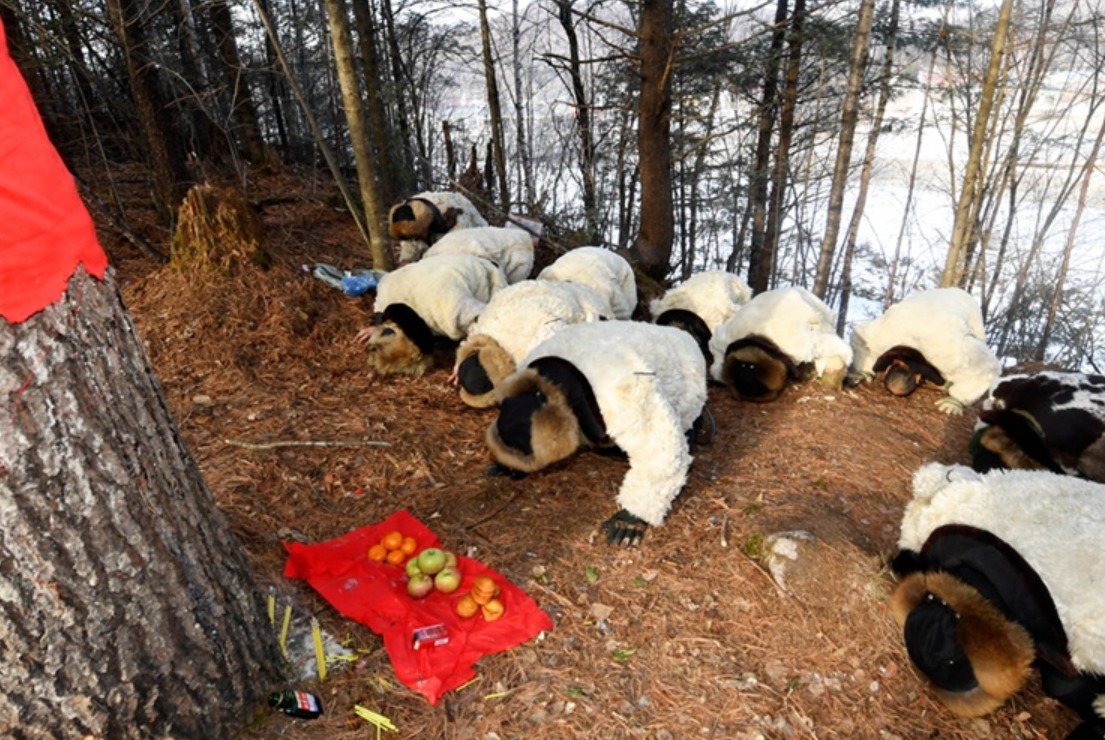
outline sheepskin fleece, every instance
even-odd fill
[[[515,363],[522,359],[531,349],[568,325],[614,318],[609,298],[589,286],[575,283],[565,283],[542,280],[525,280],[504,289],[495,294],[470,330],[469,335],[486,335],[495,340],[511,357]]]
[[[467,197],[459,193],[450,191],[425,191],[417,194],[408,199],[423,199],[432,203],[444,215],[449,208],[457,209],[456,222],[452,230],[457,230],[488,226],[489,224]]]
[[[535,259],[533,238],[529,232],[519,228],[486,226],[466,229],[455,229],[443,236],[424,253],[423,258],[444,254],[468,254],[491,260],[501,267],[510,283],[516,283],[529,277],[532,271]]]
[[[665,292],[663,296],[650,302],[650,314],[654,320],[666,311],[678,309],[689,311],[702,319],[712,332],[733,317],[737,310],[751,299],[751,290],[739,275],[719,270],[710,270],[693,275],[680,285]]]
[[[628,261],[611,250],[593,246],[585,246],[570,250],[540,272],[537,279],[580,283],[589,286],[610,297],[615,319],[631,319],[637,305],[637,287],[632,267]]]
[[[393,303],[404,303],[411,307],[428,325],[434,333],[458,340],[463,338],[493,295],[508,285],[506,277],[498,266],[488,260],[476,256],[460,254],[443,254],[412,263],[384,275],[377,286],[374,310],[379,313]]]
[[[811,292],[801,287],[787,287],[760,293],[739,309],[734,316],[716,329],[710,343],[710,350],[714,358],[711,374],[715,380],[721,381],[726,351],[729,345],[736,340],[755,335],[769,339],[797,364],[813,363],[819,377],[829,370],[843,370],[852,362],[852,350],[835,332],[835,314]]]
[[[660,525],[686,481],[692,459],[686,434],[703,410],[707,396],[705,360],[694,338],[680,329],[639,322],[611,321],[569,325],[533,349],[519,365],[525,367],[540,357],[556,356],[572,362],[590,382],[610,438],[628,455],[630,466],[616,498],[620,507],[652,525]]]
[[[960,288],[943,288],[915,292],[889,308],[882,316],[855,328],[851,338],[856,370],[869,374],[880,356],[894,346],[902,345],[916,349],[945,377],[947,394],[965,405],[972,404],[985,394],[1000,373],[1000,363],[987,345],[980,307],[976,299]]]
[[[1105,567],[1101,564],[1105,546],[1105,485],[1042,471],[994,471],[982,475],[965,466],[927,463],[913,477],[913,498],[904,511],[899,544],[901,549],[919,552],[933,530],[947,524],[964,524],[990,532],[1009,544],[1028,562],[1046,584],[1068,636],[1072,662],[1079,670],[1105,675]]]

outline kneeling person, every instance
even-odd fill
[[[621,509],[603,525],[610,543],[637,545],[647,525],[660,525],[686,481],[691,461],[691,440],[706,407],[706,361],[694,338],[679,329],[629,321],[612,321],[568,326],[533,349],[519,364],[520,369],[508,377],[495,389],[501,406],[499,417],[487,430],[487,440],[497,464],[522,473],[534,472],[567,458],[582,447],[617,447],[628,456],[630,466],[616,498]]]

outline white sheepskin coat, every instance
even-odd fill
[[[567,252],[538,274],[538,279],[580,283],[589,286],[610,297],[615,317],[619,319],[631,319],[637,304],[637,287],[632,267],[627,260],[607,248],[590,246],[576,248]]]
[[[735,274],[719,270],[711,270],[694,274],[681,284],[666,291],[663,296],[650,302],[650,314],[654,320],[666,311],[679,309],[688,311],[700,317],[712,332],[733,317],[737,310],[751,299],[751,290],[744,280]]]
[[[379,313],[391,304],[404,303],[411,307],[427,324],[434,333],[456,340],[462,339],[495,293],[509,285],[502,269],[490,261],[476,256],[459,254],[443,254],[409,264],[384,275],[377,286],[374,310]]]
[[[465,254],[478,256],[493,261],[501,267],[510,283],[516,283],[529,277],[532,272],[535,258],[533,237],[529,232],[519,228],[487,226],[460,230],[454,230],[443,236],[425,252],[424,257],[445,254]]]
[[[585,323],[614,318],[609,298],[587,285],[541,280],[526,280],[507,287],[494,295],[469,332],[470,336],[485,335],[496,341],[517,363],[534,347],[570,324]]]
[[[620,507],[652,525],[661,525],[673,502],[685,484],[692,459],[686,434],[705,407],[707,393],[705,360],[695,340],[684,330],[640,322],[609,321],[571,325],[536,347],[519,364],[520,368],[541,357],[556,356],[572,362],[589,381],[610,437],[628,456],[630,465],[616,498]]]
[[[852,349],[835,332],[835,314],[811,292],[801,287],[786,287],[758,294],[738,310],[732,318],[716,329],[709,345],[714,361],[711,371],[713,379],[720,381],[727,347],[736,340],[755,335],[769,339],[796,363],[813,363],[818,377],[829,371],[842,371],[852,362]]]
[[[456,222],[452,230],[457,230],[488,226],[488,222],[469,199],[460,193],[449,191],[426,191],[414,195],[409,199],[421,199],[431,202],[443,215],[449,208],[457,209]],[[400,262],[407,262],[415,260],[422,256],[427,247],[427,243],[417,240],[403,240],[399,242]]]
[[[947,524],[963,524],[985,530],[1002,539],[1027,561],[1047,586],[1068,637],[1072,662],[1079,670],[1105,675],[1105,568],[1101,562],[1105,549],[1105,485],[1042,471],[994,471],[982,475],[965,466],[928,463],[915,472],[913,481],[914,495],[905,509],[898,546],[918,553],[933,530]]]
[[[967,407],[985,394],[1000,374],[1000,363],[987,345],[980,306],[975,298],[961,288],[942,288],[915,292],[890,307],[882,316],[855,328],[851,338],[856,370],[870,374],[879,357],[894,346],[908,346],[920,352],[945,378],[947,394]]]

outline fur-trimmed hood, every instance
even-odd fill
[[[1105,485],[1048,472],[1030,471],[996,471],[981,475],[964,466],[928,463],[915,472],[913,482],[914,494],[903,515],[899,546],[904,551],[920,552],[931,534],[944,525],[964,525],[988,532],[1010,546],[1038,575],[1046,587],[1068,638],[1071,662],[1078,670],[1105,675],[1105,569],[1100,566],[1105,547]]]
[[[1029,678],[1034,657],[1033,641],[1023,627],[1007,618],[975,589],[945,571],[911,573],[900,583],[891,595],[890,606],[895,620],[902,629],[912,662],[924,674],[944,703],[956,714],[969,717],[981,716],[994,710],[1022,688]]]
[[[610,321],[569,325],[533,349],[520,364],[521,370],[503,382],[500,392],[504,412],[518,385],[526,389],[532,366],[550,357],[568,362],[581,373],[593,395],[606,437],[628,455],[630,466],[616,499],[621,508],[653,525],[660,525],[686,480],[691,460],[686,432],[692,428],[706,402],[706,364],[694,339],[679,329],[638,322]],[[557,449],[549,453],[534,453],[534,460],[556,458]],[[528,403],[537,407],[535,396]],[[593,432],[582,437],[593,440]]]
[[[976,299],[961,288],[942,288],[915,292],[893,305],[881,317],[855,327],[851,337],[855,370],[870,373],[881,356],[893,347],[905,346],[914,348],[948,380],[947,394],[964,405],[970,405],[983,396],[1000,373],[1000,363],[987,345],[980,307]]]
[[[585,246],[569,250],[550,265],[544,268],[537,276],[539,280],[545,280],[577,283],[589,286],[608,298],[616,319],[629,320],[637,307],[638,295],[634,272],[628,261],[611,250],[595,246]]]
[[[723,381],[723,365],[727,350],[732,343],[745,337],[758,336],[770,341],[796,365],[811,363],[818,377],[831,373],[842,375],[852,360],[852,350],[835,332],[835,314],[811,292],[801,287],[787,287],[760,293],[739,309],[731,319],[716,329],[709,348],[714,359],[711,374],[715,380]]]

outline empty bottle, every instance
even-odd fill
[[[301,691],[288,690],[281,692],[274,692],[269,695],[268,700],[270,707],[281,709],[287,715],[298,718],[311,719],[319,717],[323,712],[320,700],[313,694]]]

